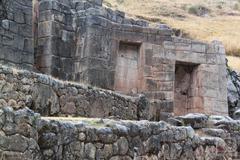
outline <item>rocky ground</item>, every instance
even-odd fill
[[[228,82],[227,86],[228,90],[228,98],[229,112],[230,116],[234,118],[235,119],[240,119],[240,74],[235,71],[231,70],[228,66],[227,70],[228,72]]]

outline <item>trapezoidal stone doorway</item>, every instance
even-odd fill
[[[120,42],[117,56],[116,61],[115,77],[114,84],[114,90],[121,93],[126,94],[134,94],[138,93],[139,87],[139,66],[140,44],[134,43],[130,43]]]
[[[203,109],[202,98],[199,96],[198,92],[198,88],[197,75],[197,71],[198,65],[196,64],[177,62],[176,64],[175,71],[175,75],[174,94],[174,113],[176,116],[183,115],[190,113],[198,112],[202,107]]]

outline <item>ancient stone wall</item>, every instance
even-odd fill
[[[34,61],[33,41],[32,26],[32,0],[1,0],[0,3],[0,62],[6,64],[10,64],[16,66],[16,65],[22,67],[32,69]]]
[[[124,13],[103,7],[101,1],[58,1],[39,1],[39,8],[38,52],[37,57],[38,68],[42,71],[60,79],[71,80],[85,83],[102,88],[116,91],[125,94],[132,95],[140,93],[144,94],[151,100],[150,115],[155,120],[163,119],[171,116],[173,112],[178,115],[191,112],[201,112],[209,114],[215,113],[220,114],[227,114],[227,99],[225,63],[225,51],[223,46],[218,42],[207,44],[201,42],[180,38],[172,37],[170,28],[162,25],[157,28],[153,28],[149,27],[147,22],[134,20],[126,18]],[[189,85],[184,92],[173,87],[178,83],[175,78],[177,73],[176,68],[182,64],[193,67],[190,75]]]
[[[143,45],[143,49],[145,49],[145,61],[143,73],[145,82],[143,92],[149,98],[155,102],[152,108],[154,114],[159,114],[160,117],[166,116],[169,113],[173,112],[177,115],[194,112],[212,114],[228,115],[226,95],[227,97],[226,83],[227,85],[225,61],[225,51],[222,45],[218,42],[212,42],[212,44],[207,44],[195,41],[177,38],[174,38],[173,42],[169,41],[163,42],[163,45],[155,45],[153,44]],[[179,66],[186,66],[185,68],[192,72],[184,75],[184,71],[179,73]],[[154,115],[154,117],[158,117],[158,115]]]
[[[149,115],[150,119],[155,120],[166,119],[174,114],[179,115],[192,112],[200,112],[210,114],[227,114],[227,100],[225,56],[225,51],[223,46],[218,42],[207,44],[197,41],[173,37],[171,29],[165,25],[161,25],[155,28],[150,28],[147,22],[140,20],[135,20],[127,18],[123,12],[111,10],[102,6],[102,0],[96,0],[77,1],[69,0],[46,0],[34,1],[34,10],[29,0],[24,4],[20,1],[10,0],[7,9],[7,14],[1,22],[1,29],[3,34],[0,49],[3,63],[7,63],[12,62],[21,66],[34,66],[37,70],[63,80],[68,80],[80,82],[105,89],[113,90],[128,95],[144,94],[150,100]],[[178,78],[180,74],[178,69],[180,65],[190,66],[191,72],[184,74],[186,76]],[[35,54],[33,51],[33,34],[34,40]],[[13,37],[9,42],[9,34]],[[188,76],[190,78],[187,83]],[[72,104],[70,108],[74,108]]]
[[[40,117],[39,115],[34,113],[33,111],[27,110],[21,110],[14,112],[12,108],[8,107],[5,108],[1,107],[0,112],[0,155],[1,159],[8,160],[34,160],[41,159],[42,157],[38,143],[37,121]]]
[[[93,85],[108,89],[114,89],[114,75],[116,68],[116,58],[120,41],[131,42],[138,42],[161,43],[163,39],[170,40],[171,38],[171,31],[168,29],[161,30],[152,28],[147,28],[148,24],[147,22],[140,20],[137,21],[132,19],[125,18],[125,13],[118,11],[112,11],[111,9],[102,7],[102,1],[68,1],[64,2],[55,0],[56,1],[39,1],[39,20],[38,43],[38,68],[42,71],[62,79],[86,82]]]
[[[193,127],[187,126],[176,127],[170,125],[165,122],[131,121],[118,121],[103,119],[87,119],[47,118],[41,117],[30,110],[26,108],[16,111],[8,107],[4,107],[0,109],[0,152],[1,158],[10,160],[23,159],[29,160],[56,159],[66,159],[70,160],[75,159],[87,159],[91,160],[98,159],[122,160],[151,159],[179,159],[183,160],[188,159],[207,159],[211,160],[218,159],[239,159],[239,121],[236,121],[222,117],[208,117],[204,115],[181,117],[186,125],[190,124]],[[193,128],[197,129],[194,132]],[[212,124],[212,126],[207,125]]]
[[[135,120],[144,119],[149,119],[148,115],[149,103],[147,99],[143,97],[130,97],[117,94],[113,92],[95,88],[86,85],[60,81],[49,76],[32,72],[10,68],[4,66],[0,66],[0,106],[9,105],[16,109],[22,108],[23,106],[27,106],[42,115],[47,116],[74,116],[108,118],[115,118]]]

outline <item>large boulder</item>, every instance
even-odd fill
[[[183,125],[188,126],[190,126],[195,129],[203,128],[207,126],[208,118],[208,116],[204,114],[196,113],[190,113],[184,116],[182,116],[176,117],[176,119],[181,121]]]

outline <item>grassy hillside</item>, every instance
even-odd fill
[[[240,0],[104,0],[104,4],[108,7],[126,12],[129,16],[133,17],[142,18],[154,23],[158,23],[160,22],[165,23],[176,29],[181,29],[184,35],[187,37],[209,42],[216,39],[222,41],[226,48],[228,55],[240,56]],[[239,59],[234,60],[236,64],[240,63]]]

